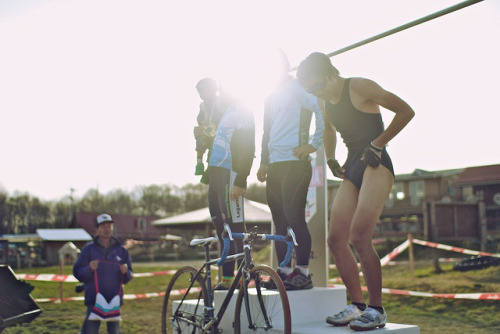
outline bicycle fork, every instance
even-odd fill
[[[245,256],[245,263],[247,263],[243,271],[244,272],[242,284],[246,287],[243,291],[244,292],[243,299],[245,306],[246,313],[249,326],[249,329],[258,329],[254,322],[252,318],[252,313],[250,309],[250,295],[248,289],[248,285],[251,278],[249,271],[253,265],[250,252],[250,247],[248,246],[244,248]],[[261,278],[258,274],[254,279],[255,283],[255,287],[257,294],[254,298],[256,298],[259,302],[259,306],[261,310],[261,315],[264,316],[266,330],[272,328],[272,326],[269,320],[264,302],[264,300],[261,289]]]

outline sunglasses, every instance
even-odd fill
[[[324,89],[327,83],[326,79],[321,82],[311,87],[306,87],[305,89],[307,93],[313,94],[318,92]]]

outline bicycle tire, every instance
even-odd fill
[[[249,307],[252,319],[253,326],[248,326],[248,321],[245,303],[245,289],[241,288],[237,296],[235,307],[234,326],[234,334],[253,333],[267,333],[273,328],[287,334],[291,334],[291,316],[289,302],[287,293],[282,281],[278,274],[270,267],[266,265],[257,265],[250,270],[250,278],[248,281]],[[264,307],[265,311],[270,323],[270,328],[266,323],[264,312],[259,305],[260,301]],[[266,288],[266,286],[275,287],[274,289]]]
[[[202,333],[202,328],[204,321],[204,308],[206,304],[208,294],[204,279],[201,275],[198,276],[191,289],[189,294],[183,302],[182,298],[186,295],[186,291],[198,270],[191,266],[186,266],[177,270],[173,277],[170,280],[166,289],[163,304],[161,322],[162,320],[162,334],[177,334],[181,333],[194,334]],[[174,301],[182,302],[178,312],[173,314]]]

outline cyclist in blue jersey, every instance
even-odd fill
[[[277,270],[284,283],[287,290],[308,289],[314,287],[309,272],[309,262],[311,247],[311,237],[306,223],[305,212],[308,188],[311,180],[312,170],[309,155],[321,147],[324,127],[324,123],[321,111],[314,96],[304,91],[296,79],[289,75],[290,65],[284,53],[280,52],[281,59],[280,70],[281,76],[278,86],[266,101],[264,119],[264,131],[262,141],[261,163],[257,176],[259,181],[266,182],[266,192],[268,204],[270,208],[275,226],[275,234],[286,235],[288,226],[294,230],[298,245],[295,249],[296,255],[296,264],[293,270],[290,264]],[[275,243],[278,262],[284,261],[286,253],[286,245],[279,243]],[[310,125],[313,112],[315,116],[316,126],[313,138],[309,140]]]
[[[370,330],[386,326],[387,315],[382,305],[382,277],[380,260],[372,244],[374,230],[394,181],[394,173],[392,163],[385,146],[405,127],[414,116],[414,112],[408,104],[396,95],[385,90],[372,80],[361,78],[343,78],[327,56],[321,53],[313,53],[300,63],[296,76],[305,89],[318,97],[318,103],[323,110],[325,122],[324,145],[328,165],[335,176],[344,179],[334,199],[329,222],[328,244],[333,254],[338,271],[348,291],[352,303],[336,315],[327,317],[326,322],[337,326],[349,324],[350,328],[356,330]],[[340,133],[348,150],[348,156],[344,165],[340,166],[335,157],[336,131]],[[350,242],[354,247],[359,258],[363,274],[368,290],[369,303],[367,308],[362,292],[356,259],[350,247]],[[395,115],[388,127],[384,129],[380,110],[380,106],[395,113]]]
[[[244,225],[243,198],[247,185],[247,178],[250,173],[255,151],[255,133],[254,118],[252,112],[240,103],[227,96],[223,96],[221,103],[225,111],[220,120],[214,140],[209,162],[209,182],[208,197],[210,214],[220,240],[223,232],[224,223],[228,224],[233,232],[245,232]],[[228,289],[234,277],[235,262],[225,262],[222,267],[222,280],[215,289]],[[231,241],[229,256],[243,250],[242,240]]]

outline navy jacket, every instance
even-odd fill
[[[86,245],[83,249],[78,259],[73,268],[73,274],[79,281],[84,283],[85,293],[85,305],[95,305],[96,291],[94,273],[90,269],[89,263],[93,260],[100,260],[104,262],[99,262],[97,271],[99,291],[109,302],[120,290],[120,283],[124,284],[132,279],[132,266],[130,257],[128,252],[116,238],[111,238],[110,247],[106,249],[98,242],[98,237],[96,237],[93,242]],[[128,264],[128,272],[123,276],[120,271],[120,264]],[[121,301],[123,304],[123,289],[121,289]]]

